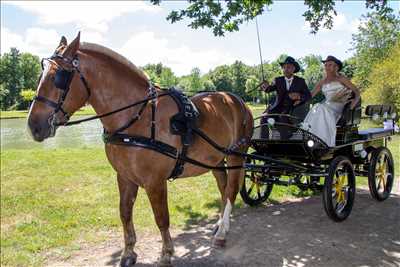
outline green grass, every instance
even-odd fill
[[[6,150],[1,152],[1,261],[4,266],[38,266],[42,264],[48,251],[60,248],[61,256],[67,257],[72,250],[79,249],[79,240],[97,242],[105,239],[107,231],[121,231],[118,207],[119,198],[115,175],[106,158],[102,148],[79,149],[31,150]],[[219,195],[214,179],[209,173],[200,177],[178,180],[169,184],[169,202],[172,227],[185,228],[196,222],[216,216],[219,208]],[[156,229],[151,209],[144,191],[140,190],[135,206],[134,216],[135,224],[138,230],[155,231]],[[281,187],[275,189],[271,199],[278,200],[287,197],[289,193],[287,188]],[[236,206],[242,208],[243,204],[239,196]]]
[[[28,110],[15,110],[13,111],[0,111],[0,119],[23,118],[26,118],[28,115]],[[95,115],[95,113],[92,107],[90,106],[86,106],[82,108],[75,113],[74,116],[91,115]]]

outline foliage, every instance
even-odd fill
[[[370,104],[384,103],[391,104],[395,105],[397,111],[400,111],[400,67],[400,39],[395,46],[390,50],[390,56],[385,59],[381,62],[375,64],[368,78],[370,82],[363,95],[364,102]]]
[[[203,86],[201,79],[200,69],[198,68],[193,68],[189,77],[189,88],[190,92],[197,92],[201,90],[202,90]]]
[[[210,79],[215,86],[216,91],[233,91],[233,88],[230,77],[230,67],[227,65],[220,65],[222,66],[218,66],[212,71],[208,74],[210,78]]]
[[[389,52],[391,48],[400,38],[400,19],[398,15],[393,14],[393,10],[386,8],[384,11],[367,13],[369,14],[363,16],[363,20],[358,29],[358,33],[353,35],[353,48],[355,51],[355,64],[357,71],[355,72],[354,79],[355,83],[363,90],[367,87],[371,81],[367,78],[375,65],[380,62],[386,57],[390,56]]]
[[[194,29],[203,28],[211,28],[215,36],[222,36],[227,32],[238,31],[241,24],[252,20],[263,13],[273,4],[273,0],[248,0],[226,1],[201,0],[196,1],[189,0],[189,6],[183,9],[171,11],[167,18],[172,24],[187,18],[191,21],[188,26]],[[321,26],[330,29],[333,25],[333,17],[336,16],[335,5],[335,0],[305,0],[304,2],[309,8],[303,15],[306,21],[310,23],[312,33],[316,33]],[[387,7],[387,0],[365,0],[367,8],[379,11],[383,13]],[[151,0],[152,3],[156,5],[160,4],[161,0]]]
[[[38,57],[28,53],[21,53],[15,48],[11,48],[9,53],[2,55],[0,59],[0,107],[2,110],[16,108],[22,109],[26,108],[26,104],[21,97],[20,93],[23,88],[36,88],[38,78],[40,71],[40,62]]]
[[[300,61],[304,67],[303,77],[305,80],[308,86],[310,91],[314,90],[316,84],[322,79],[324,75],[324,71],[322,63],[321,64],[322,57],[317,55],[308,55],[300,60]],[[324,98],[322,92],[315,97],[313,98],[312,102],[315,103],[322,102],[320,101]]]
[[[150,78],[151,81],[155,84],[163,88],[168,88],[176,85],[177,83],[177,78],[169,67],[163,66],[162,62],[157,64],[148,64],[141,68],[147,73],[147,74]]]
[[[25,89],[20,92],[21,99],[22,98],[20,103],[20,107],[23,109],[27,109],[29,106],[30,102],[34,99],[36,92],[34,90],[30,89]]]
[[[352,57],[343,61],[343,68],[341,71],[341,73],[348,78],[351,79],[353,78],[357,70],[356,65],[356,58],[354,57]]]

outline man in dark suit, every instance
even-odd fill
[[[300,66],[293,57],[288,56],[285,61],[280,63],[284,76],[277,77],[270,85],[267,81],[263,82],[260,87],[264,92],[268,93],[276,90],[275,104],[268,106],[264,114],[272,114],[269,116],[264,116],[261,121],[261,124],[266,124],[269,117],[273,117],[276,122],[287,123],[292,123],[287,116],[272,115],[273,114],[291,114],[294,108],[303,105],[311,99],[311,94],[304,79],[294,75],[296,73],[300,70]],[[268,134],[266,127],[262,127],[261,137],[266,138]],[[282,139],[289,137],[287,131],[280,131]]]

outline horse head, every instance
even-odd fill
[[[64,35],[61,39],[54,53],[51,57],[42,59],[42,72],[40,76],[35,97],[30,109],[28,117],[28,126],[34,140],[40,142],[47,138],[55,135],[58,126],[66,123],[74,112],[83,106],[88,100],[90,96],[90,91],[80,71],[80,62],[78,49],[80,44],[80,32],[77,36],[69,45]]]

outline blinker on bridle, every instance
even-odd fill
[[[55,115],[60,111],[62,112],[65,120],[65,124],[69,120],[70,116],[62,107],[70,89],[70,85],[76,71],[80,76],[80,78],[87,92],[87,99],[90,97],[91,93],[85,78],[81,73],[79,69],[79,60],[76,56],[71,60],[69,60],[60,55],[56,54],[48,58],[43,58],[41,62],[42,72],[44,69],[44,64],[43,64],[45,60],[52,63],[56,65],[57,67],[56,73],[54,79],[54,84],[57,89],[63,91],[58,100],[58,102],[54,102],[54,101],[42,96],[38,95],[35,96],[34,99],[54,109],[54,110],[50,115],[48,121],[51,128],[52,135],[53,133],[54,135],[56,126],[58,126]],[[72,69],[70,70],[64,68],[55,62],[54,59],[60,59],[64,62],[72,66]]]

